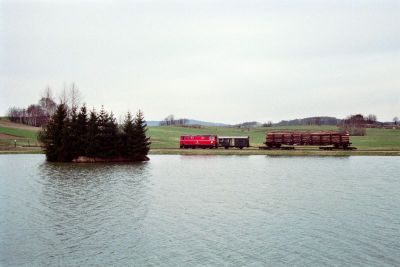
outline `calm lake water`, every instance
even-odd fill
[[[0,266],[158,266],[218,265],[247,266],[400,266],[400,157],[279,157],[257,156],[151,156],[151,162],[132,164],[46,164],[43,155],[0,155]]]

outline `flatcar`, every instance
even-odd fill
[[[242,149],[245,147],[249,147],[250,143],[249,140],[249,136],[219,136],[218,139],[218,146],[227,149],[234,147],[241,149]]]
[[[213,148],[217,148],[218,144],[218,140],[216,135],[182,135],[184,136],[180,136],[180,148],[185,148],[183,149],[190,148],[194,149],[197,148],[204,148],[202,149],[208,148],[212,149]]]
[[[350,138],[348,133],[329,131],[323,132],[273,132],[267,133],[265,145],[270,148],[274,147],[279,149],[282,145],[286,145],[317,146],[332,146],[336,148],[348,149],[351,145]]]

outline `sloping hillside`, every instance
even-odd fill
[[[5,148],[14,147],[15,143],[14,144],[15,139],[17,142],[17,146],[27,146],[38,145],[37,136],[40,129],[39,127],[34,127],[16,123],[11,122],[7,119],[1,118],[0,121],[0,148],[5,149]]]

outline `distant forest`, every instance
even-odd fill
[[[77,108],[68,109],[67,105],[61,103],[57,107],[47,124],[39,134],[39,139],[43,144],[47,160],[53,162],[70,162],[80,157],[86,157],[90,159],[111,159],[114,161],[143,161],[148,160],[147,156],[150,144],[150,140],[146,136],[147,126],[142,113],[139,109],[134,119],[129,112],[128,112],[122,125],[118,125],[112,113],[109,113],[102,108],[98,114],[94,109],[88,114],[86,107],[83,105],[78,112]]]
[[[284,120],[274,125],[281,126],[288,126],[307,125],[337,125],[341,123],[343,121],[340,119],[338,119],[334,117],[308,117],[308,118],[289,120]]]
[[[255,121],[248,121],[233,125],[226,124],[222,123],[208,122],[184,118],[175,118],[172,114],[160,121],[150,121],[149,126],[176,126],[200,128],[204,126],[232,127],[237,128],[246,128],[280,126],[322,125],[331,125],[342,126],[351,124],[353,128],[367,127],[398,127],[399,123],[399,119],[396,115],[393,119],[393,122],[379,122],[376,116],[372,114],[366,116],[361,114],[350,115],[343,119],[339,119],[334,117],[324,116],[319,116],[290,120],[283,120],[277,123],[270,121],[263,123]],[[31,104],[24,108],[18,107],[11,107],[8,109],[7,116],[11,121],[38,127],[41,127],[46,125],[56,110],[57,106],[55,98],[50,87],[47,87],[37,103]],[[64,103],[67,108],[79,106],[81,101],[81,94],[74,82],[69,87],[65,86],[60,95],[58,103]]]

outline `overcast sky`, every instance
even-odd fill
[[[76,83],[89,107],[104,107],[118,115],[129,111],[144,110],[146,120],[159,120],[172,113],[176,116],[218,122],[234,123],[253,120],[263,122],[323,115],[342,117],[352,113],[376,114],[379,120],[389,120],[400,115],[400,1],[371,0],[315,1],[298,0],[256,1],[77,1],[56,2],[52,1],[0,1],[0,114],[5,114],[10,106],[24,106],[37,101],[48,84],[57,96],[65,84]]]

